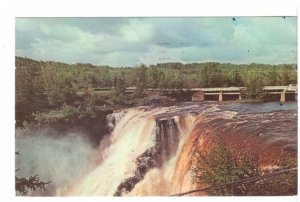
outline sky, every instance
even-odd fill
[[[47,60],[71,63],[91,63],[95,65],[107,65],[116,67],[135,66],[142,64],[150,65],[159,63],[174,62],[188,63],[214,61],[224,63],[246,64],[251,63],[280,64],[286,63],[291,64],[297,63],[297,17],[291,17],[183,17],[169,18],[165,17],[157,18],[107,18],[16,18],[16,40],[15,51],[17,56],[27,57],[38,60]]]

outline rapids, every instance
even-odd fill
[[[157,195],[170,195],[176,193],[183,192],[195,188],[191,182],[190,169],[190,161],[193,149],[195,138],[192,132],[195,127],[209,129],[208,126],[213,127],[217,133],[223,132],[229,133],[242,131],[254,135],[277,136],[270,139],[285,139],[288,143],[283,146],[295,148],[295,136],[293,131],[290,126],[283,125],[286,120],[292,120],[297,115],[278,109],[273,110],[268,109],[269,105],[259,110],[260,113],[255,112],[255,108],[240,110],[235,110],[238,106],[228,105],[224,107],[216,104],[189,104],[189,105],[170,107],[158,107],[154,108],[146,107],[140,107],[126,110],[121,113],[113,114],[108,118],[108,125],[116,125],[109,136],[109,144],[102,152],[102,160],[96,168],[81,179],[63,195],[109,196],[116,195],[114,196],[129,195],[134,196]],[[293,128],[297,125],[289,123]],[[197,126],[200,122],[202,126]]]
[[[297,146],[297,103],[288,103],[281,105],[277,103],[270,103],[240,104],[234,103],[220,104],[216,102],[188,103],[184,102],[170,107],[156,107],[144,106],[126,109],[107,115],[107,133],[101,141],[97,149],[91,149],[86,143],[82,142],[83,148],[79,145],[81,139],[65,139],[66,144],[60,150],[58,145],[64,145],[57,140],[53,141],[55,147],[48,157],[42,152],[37,154],[31,145],[35,138],[26,143],[25,138],[16,138],[16,147],[29,150],[34,154],[36,161],[48,159],[48,162],[54,162],[53,165],[45,164],[49,167],[55,168],[61,164],[66,166],[56,172],[66,176],[71,173],[70,177],[52,187],[55,191],[49,195],[64,196],[166,196],[191,190],[197,187],[191,181],[191,160],[195,150],[204,151],[209,148],[212,135],[217,135],[235,147],[242,146],[243,149],[249,149],[258,153],[262,158],[261,162],[263,166],[276,166],[276,158],[283,150],[296,154]],[[28,172],[32,169],[37,172],[45,167],[34,168],[35,160],[31,159]],[[51,143],[50,139],[46,144],[41,140],[34,144],[42,144],[40,148],[48,148]],[[25,168],[26,156],[15,163]],[[60,175],[49,175],[54,183],[58,177],[62,179]],[[63,157],[52,160],[53,154]],[[45,165],[43,161],[37,165]],[[48,176],[45,170],[43,175]],[[72,162],[70,166],[64,165]],[[52,174],[51,170],[47,169]]]

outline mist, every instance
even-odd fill
[[[78,132],[67,132],[64,134],[59,134],[47,129],[35,131],[27,130],[16,130],[16,147],[15,151],[19,151],[21,155],[16,155],[16,169],[21,169],[15,174],[19,177],[27,177],[38,174],[40,180],[46,182],[51,181],[50,185],[46,185],[46,191],[36,190],[38,191],[28,192],[32,195],[49,195],[55,195],[57,190],[58,189],[62,189],[70,185],[83,175],[85,171],[94,165],[98,161],[95,161],[95,156],[97,156],[98,150],[90,145],[82,133]]]

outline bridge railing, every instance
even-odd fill
[[[183,88],[180,90],[187,91],[195,91],[212,92],[220,92],[222,91],[227,92],[225,91],[233,92],[237,92],[246,89],[246,87],[215,87],[211,88],[190,88],[192,89]],[[263,90],[272,91],[278,90],[283,91],[297,91],[297,85],[291,85],[293,84],[286,86],[264,86]],[[107,90],[111,90],[115,88],[97,88],[94,90],[99,90],[99,91],[103,90],[103,91]],[[127,87],[126,90],[128,91],[132,91],[136,90],[136,87],[132,86],[133,87]],[[148,88],[147,91],[156,91],[161,89],[156,89]],[[163,89],[169,91],[175,90],[179,90],[177,89]]]
[[[287,86],[266,86],[265,85],[264,90],[280,90],[284,91],[282,90],[289,91],[297,91],[297,85],[291,85]]]

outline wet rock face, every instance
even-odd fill
[[[151,168],[160,167],[167,161],[175,154],[178,147],[180,137],[179,136],[180,134],[174,118],[168,119],[162,119],[156,120],[156,124],[155,137],[154,142],[155,142],[154,146],[148,149],[143,153],[136,159],[136,163],[137,167],[135,171],[135,175],[129,178],[124,180],[118,187],[114,195],[115,196],[122,196],[123,193],[130,192],[138,182],[142,180],[146,174]]]
[[[126,115],[126,111],[124,110],[120,112],[111,113],[113,114],[108,114],[106,117],[106,130],[108,134],[111,134],[118,122]]]

